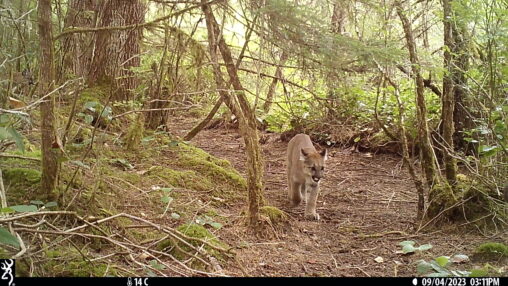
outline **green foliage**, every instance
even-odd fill
[[[208,225],[216,229],[218,229],[222,228],[223,225],[221,223],[214,221],[216,220],[207,215],[201,215],[203,216],[198,216],[195,221],[196,224],[203,225],[203,226]]]
[[[88,260],[84,260],[81,254],[74,247],[58,246],[45,250],[45,255],[48,259],[41,265],[45,272],[45,276],[62,277],[93,277],[116,276],[118,275],[114,265],[108,265],[107,263],[91,262]],[[87,252],[86,255],[90,255]]]
[[[125,140],[127,150],[134,150],[140,145],[143,138],[144,128],[144,116],[140,115],[138,115],[136,119],[130,126],[128,130],[124,140]]]
[[[447,277],[451,276],[458,277],[469,277],[472,273],[471,271],[457,270],[450,269],[450,266],[454,263],[463,263],[469,261],[469,258],[465,255],[456,255],[451,258],[447,256],[441,256],[434,259],[428,262],[423,260],[420,260],[417,265],[417,270],[419,274],[423,274],[428,277]],[[477,270],[475,274],[480,274]]]
[[[6,229],[4,227],[0,227],[0,243],[6,244],[19,248],[20,246],[18,239],[14,236]]]
[[[24,121],[28,121],[26,117],[22,115],[16,114],[0,114],[0,150],[2,150],[4,142],[14,141],[19,151],[24,152],[25,149],[23,136],[15,129],[20,123]]]
[[[404,241],[399,243],[399,245],[403,247],[402,248],[401,253],[406,254],[410,253],[414,253],[416,251],[424,251],[428,250],[432,248],[432,245],[428,244],[421,245],[417,247],[415,246],[416,242],[414,241]]]
[[[503,257],[508,257],[508,247],[507,245],[502,243],[488,242],[489,243],[484,243],[477,247],[476,251],[477,253],[488,254],[492,254],[497,255]]]
[[[220,240],[201,224],[193,223],[186,223],[177,227],[176,230],[188,237],[198,239],[206,242],[213,246],[225,249],[229,249],[228,245]],[[182,260],[188,258],[188,253],[193,251],[190,247],[179,241],[171,239],[167,239],[157,244],[157,249],[170,251],[175,258]],[[196,247],[202,247],[210,255],[223,261],[225,258],[222,253],[207,245],[203,245],[203,243],[197,240],[191,239],[187,242]],[[197,261],[193,261],[193,264],[197,264],[198,267],[203,266]]]
[[[15,188],[20,191],[24,188],[28,188],[33,186],[37,186],[39,184],[41,177],[41,171],[37,170],[25,168],[7,168],[3,170],[3,178],[6,185]]]

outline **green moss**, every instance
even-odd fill
[[[452,187],[448,184],[444,182],[439,184],[435,184],[429,192],[429,206],[427,212],[427,216],[430,220],[439,214],[444,210],[448,209],[447,213],[442,216],[454,220],[460,216],[458,209],[450,208],[457,203],[457,198]]]
[[[195,223],[187,223],[175,228],[179,231],[189,237],[201,239],[214,246],[229,249],[228,245],[220,240],[203,226]],[[193,253],[193,249],[181,242],[172,239],[168,239],[161,242],[157,245],[157,249],[162,250],[169,250],[174,257],[180,260],[184,260],[189,258],[185,252],[189,253]],[[206,245],[202,247],[208,254],[220,260],[225,260],[223,254],[209,246]],[[201,247],[202,243],[198,241],[189,240],[188,243],[197,247]],[[192,266],[199,267],[204,266],[198,261],[194,261]]]
[[[132,123],[127,132],[126,136],[124,140],[125,140],[127,150],[133,150],[137,148],[140,144],[143,137],[144,129],[144,116],[140,114],[140,115],[137,116],[136,120]]]
[[[180,171],[161,166],[157,166],[150,169],[149,176],[153,178],[156,177],[164,179],[169,186],[190,189],[198,191],[209,191],[214,189],[214,185],[212,183],[208,178],[200,176],[195,172],[191,170]]]
[[[20,204],[29,197],[31,199],[35,199],[39,190],[40,183],[41,177],[41,171],[27,168],[8,168],[3,170],[2,169],[3,175],[4,184],[7,190],[7,197],[9,201],[9,204]]]
[[[82,105],[87,102],[94,101],[99,101],[104,100],[106,99],[110,89],[109,85],[97,85],[99,86],[95,86],[87,88],[81,91],[80,98],[79,102],[82,103],[79,105]]]
[[[502,243],[488,242],[489,243],[484,243],[477,247],[476,252],[478,253],[487,254],[491,254],[501,256],[508,257],[508,246]]]
[[[246,191],[247,185],[245,180],[231,165],[229,161],[217,158],[196,147],[183,143],[179,143],[172,147],[177,152],[178,158],[173,162],[182,169],[189,169],[194,171],[207,178],[221,191],[221,194],[215,194],[225,196],[227,192],[231,196],[239,197],[239,192]]]
[[[5,183],[10,184],[18,185],[19,184],[25,184],[30,186],[39,183],[41,178],[41,172],[38,170],[23,168],[14,168],[10,169],[5,169],[3,172]]]
[[[83,258],[75,248],[62,246],[57,248],[45,251],[45,254],[48,259],[42,266],[46,274],[50,274],[51,276],[62,277],[91,277],[114,276],[118,276],[115,268],[110,266],[108,270],[108,264],[102,263],[84,261]]]
[[[275,207],[271,206],[264,206],[260,208],[260,213],[268,217],[272,223],[272,224],[276,224],[288,222],[289,216],[283,211]]]

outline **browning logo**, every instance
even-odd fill
[[[12,286],[14,285],[13,280],[14,282],[15,264],[15,260],[11,259],[0,259],[0,268],[1,270],[0,285],[5,285]]]

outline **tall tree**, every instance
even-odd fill
[[[223,100],[228,107],[239,120],[239,129],[245,143],[247,156],[247,174],[248,194],[249,224],[257,232],[260,228],[259,209],[261,204],[264,203],[262,178],[263,170],[263,166],[257,131],[255,114],[246,97],[244,89],[238,76],[237,69],[232,57],[231,52],[223,37],[218,24],[209,5],[203,0],[201,1],[202,9],[205,16],[208,35],[209,48],[216,85]],[[226,67],[231,83],[235,92],[227,92],[228,85],[222,74],[218,60],[217,49],[219,50]]]
[[[112,30],[104,29],[94,32],[92,37],[85,33],[71,33],[65,36],[63,45],[64,59],[63,66],[61,70],[63,75],[70,70],[76,75],[85,77],[86,81],[89,85],[104,82],[115,84],[118,90],[115,94],[115,100],[125,100],[131,97],[130,90],[136,87],[139,82],[130,68],[140,66],[140,41],[142,34],[142,29],[135,27],[131,29],[118,29]],[[140,0],[125,1],[121,0],[108,0],[102,1],[86,0],[84,1],[70,1],[68,13],[65,20],[65,27],[93,28],[118,27],[142,24],[144,21],[145,7]]]
[[[406,15],[407,9],[403,9],[402,2],[398,1],[395,3],[397,12],[402,24],[404,32],[413,74],[415,79],[416,87],[416,101],[418,132],[418,137],[421,150],[421,163],[427,186],[431,189],[437,181],[437,177],[436,170],[437,164],[435,160],[434,152],[430,138],[430,134],[427,117],[427,109],[424,94],[424,85],[423,78],[421,74],[420,65],[416,48],[416,44],[414,38],[411,23]]]
[[[54,49],[52,39],[53,39],[51,17],[51,0],[40,0],[38,7],[38,26],[40,46],[39,61],[40,65],[39,80],[39,95],[48,97],[40,104],[41,119],[42,155],[42,168],[41,187],[42,191],[48,195],[48,197],[52,197],[52,191],[56,188],[59,165],[57,159],[57,151],[60,149],[54,148],[54,144],[58,144],[56,138],[54,107],[55,103],[54,95],[47,95],[53,90],[55,77],[54,60]]]
[[[444,42],[445,47],[444,52],[444,58],[445,74],[443,78],[442,109],[443,143],[443,158],[445,170],[445,175],[447,180],[450,185],[455,185],[457,170],[456,162],[452,155],[454,148],[453,136],[454,132],[454,113],[455,101],[454,94],[455,84],[453,79],[453,75],[456,74],[454,66],[455,62],[452,57],[452,51],[455,47],[452,24],[453,24],[452,11],[452,4],[453,0],[443,0]]]
[[[74,33],[64,37],[62,41],[62,53],[61,57],[63,61],[59,68],[59,78],[63,79],[70,74],[81,77],[86,77],[89,71],[92,58],[94,54],[93,41],[94,37],[94,33]],[[69,0],[67,12],[64,21],[64,28],[75,27],[85,27],[92,28],[96,26],[97,14],[97,8],[98,6],[95,0]]]

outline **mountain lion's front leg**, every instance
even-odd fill
[[[320,218],[318,213],[317,215],[316,209],[317,199],[319,191],[319,186],[310,186],[306,188],[308,193],[308,198],[306,201],[305,218],[308,219],[315,220],[319,220]]]

